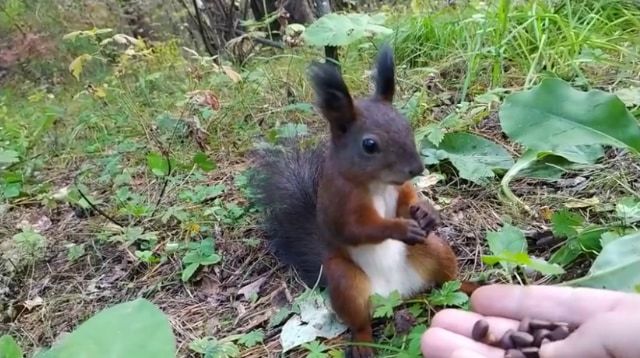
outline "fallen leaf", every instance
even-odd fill
[[[235,83],[241,81],[241,76],[231,68],[227,66],[222,66],[222,69],[229,78]]]
[[[596,197],[591,197],[593,198],[579,199],[574,199],[570,200],[564,204],[565,207],[570,208],[584,208],[594,206],[599,204],[600,202],[598,198]]]
[[[38,296],[37,295],[34,299],[26,300],[24,302],[24,306],[27,310],[31,310],[36,307],[39,306],[41,306],[44,302],[42,298]]]
[[[313,341],[318,337],[330,339],[335,337],[346,331],[347,327],[338,321],[334,313],[330,310],[322,296],[316,293],[312,293],[299,303],[300,309],[300,315],[295,315],[286,322],[282,328],[280,338],[280,342],[283,349],[283,353],[288,351],[305,343]]]
[[[186,94],[191,102],[196,104],[209,107],[214,110],[219,110],[220,106],[218,98],[214,95],[212,91],[208,90],[195,90],[197,91],[192,91]]]
[[[255,281],[243,287],[238,290],[238,295],[242,295],[244,300],[249,300],[254,296],[258,294],[262,285],[266,280],[266,277],[261,277]]]
[[[397,334],[403,335],[407,333],[415,326],[416,320],[415,318],[408,309],[403,309],[395,312],[394,317],[394,324],[395,330]]]
[[[440,181],[444,179],[444,175],[437,173],[431,173],[427,175],[419,177],[419,178],[416,182],[416,186],[421,190],[431,187],[435,185]]]

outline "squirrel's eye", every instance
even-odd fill
[[[378,146],[375,140],[374,140],[370,138],[365,138],[362,143],[362,146],[365,152],[369,154],[372,154],[378,151]]]

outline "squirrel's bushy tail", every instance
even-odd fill
[[[326,250],[317,233],[316,212],[317,187],[324,156],[323,146],[319,145],[304,147],[298,141],[291,141],[282,146],[272,146],[258,149],[253,156],[254,165],[249,181],[254,202],[262,212],[262,225],[269,242],[269,248],[282,263],[293,266],[306,284],[311,287],[318,281],[320,286],[325,286],[324,275],[320,278],[322,260]]]

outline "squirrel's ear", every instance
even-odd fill
[[[331,131],[333,136],[344,134],[354,122],[356,118],[353,100],[339,70],[338,66],[330,63],[325,63],[313,62],[310,68],[310,75],[317,100],[317,105],[323,116],[330,122]]]
[[[386,44],[384,44],[379,52],[375,70],[375,97],[388,102],[392,102],[395,91],[395,67],[392,49]]]

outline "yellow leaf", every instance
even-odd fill
[[[79,80],[80,73],[81,73],[86,62],[92,58],[92,56],[88,54],[83,54],[74,59],[69,66],[69,70],[76,79]]]
[[[78,36],[82,33],[84,32],[82,31],[74,31],[72,32],[67,34],[63,36],[63,40],[66,40],[73,39]]]
[[[229,67],[227,66],[222,66],[222,68],[226,75],[235,83],[241,81],[241,77],[240,74],[239,74]]]
[[[578,199],[574,199],[567,201],[564,205],[568,208],[582,208],[594,206],[600,203],[599,199],[596,197],[591,197],[593,198]]]
[[[99,98],[103,98],[106,97],[106,93],[103,86],[101,86],[96,88],[95,87],[94,96],[95,96]]]

